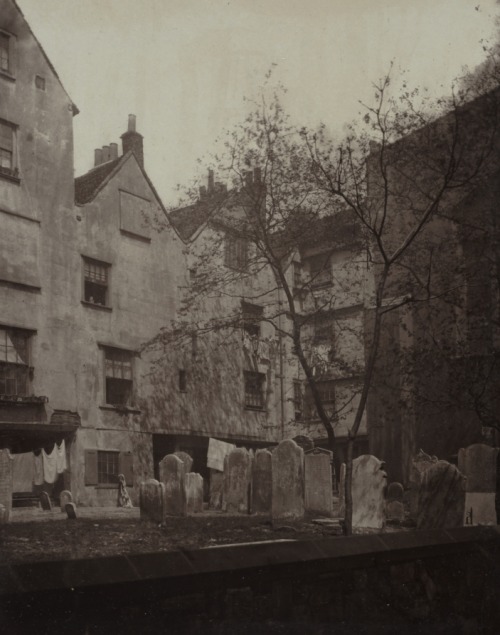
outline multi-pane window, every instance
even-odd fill
[[[253,304],[246,302],[242,302],[242,314],[243,328],[250,336],[260,336],[261,330],[261,321],[263,317],[263,307],[258,305]]]
[[[248,260],[248,244],[245,239],[228,233],[225,238],[225,257],[224,261],[226,266],[234,269],[241,270],[246,269]]]
[[[330,416],[335,412],[335,382],[332,380],[322,380],[316,382],[316,385],[321,403],[327,415]],[[315,403],[313,397],[311,388],[307,385],[306,390],[306,400],[308,411],[308,417],[314,419],[318,417]]]
[[[15,175],[14,149],[15,139],[15,131],[14,127],[4,122],[0,122],[0,173],[11,175]]]
[[[97,451],[97,478],[98,484],[115,484],[118,482],[119,466],[119,461],[120,453],[116,451]]]
[[[133,380],[133,354],[132,352],[114,348],[105,348],[105,355],[106,400],[106,404],[126,406],[130,405],[132,400]]]
[[[27,396],[28,392],[29,372],[29,335],[27,332],[10,328],[0,328],[0,394],[5,395]]]
[[[84,258],[84,301],[97,305],[108,306],[109,294],[109,279],[110,265],[102,262],[97,261],[92,259]]]
[[[329,254],[318,254],[308,259],[311,285],[313,287],[317,287],[329,285],[332,283],[332,277],[331,260]]]
[[[4,33],[0,33],[0,70],[3,71],[10,72],[11,68],[10,43],[10,37]]]
[[[245,389],[245,407],[253,409],[264,409],[264,395],[265,375],[257,372],[245,371],[244,375]]]
[[[293,384],[293,392],[294,414],[294,418],[296,422],[302,420],[303,414],[303,396],[302,383],[296,379]]]
[[[323,344],[327,345],[333,343],[333,322],[331,317],[327,315],[317,314],[314,318],[314,333],[313,340],[314,344]]]

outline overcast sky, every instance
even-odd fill
[[[257,97],[267,71],[275,63],[274,78],[288,88],[286,105],[296,124],[313,126],[322,121],[336,132],[359,112],[358,99],[369,100],[373,92],[371,84],[386,73],[393,59],[397,70],[406,69],[411,85],[425,86],[435,95],[447,94],[453,78],[460,74],[463,66],[475,67],[485,56],[480,41],[495,39],[494,19],[499,9],[494,0],[253,0],[17,0],[54,65],[68,93],[81,112],[74,120],[76,176],[93,167],[93,149],[118,140],[126,128],[128,113],[137,114],[138,131],[144,135],[146,169],[167,205],[176,203],[175,185],[189,182],[200,171],[196,161],[213,150],[215,140],[226,129],[243,119],[247,108],[242,97]]]

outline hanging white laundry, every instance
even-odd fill
[[[45,482],[51,484],[55,482],[57,478],[57,455],[56,444],[54,444],[54,448],[50,454],[47,454],[43,448],[41,452],[43,457],[43,473]]]
[[[64,438],[59,446],[55,445],[56,455],[56,459],[57,457],[56,464],[57,474],[61,474],[63,472],[67,469],[66,452],[65,443]]]
[[[41,451],[39,455],[34,455],[34,484],[39,486],[43,484],[44,480],[43,457]]]

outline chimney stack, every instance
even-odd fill
[[[211,169],[209,169],[208,174],[208,193],[209,195],[213,194],[214,190],[214,171]]]
[[[132,151],[141,167],[144,167],[143,138],[143,136],[136,131],[136,115],[130,114],[128,120],[128,131],[121,135],[123,152],[124,155],[130,151]]]
[[[110,159],[113,160],[117,159],[118,157],[118,144],[116,143],[111,143],[110,146]]]
[[[107,145],[106,145],[102,147],[102,162],[104,163],[109,161],[110,159],[110,147]]]
[[[199,189],[200,198],[202,199],[206,198],[207,194],[207,190],[206,186],[200,186]]]
[[[102,157],[102,150],[101,148],[97,148],[94,152],[94,167],[98,166],[99,165],[103,162]]]

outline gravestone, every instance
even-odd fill
[[[41,491],[39,496],[42,509],[42,510],[47,511],[51,511],[52,509],[52,504],[49,496],[47,492],[43,491]]]
[[[422,529],[460,527],[463,523],[465,504],[465,478],[457,468],[457,467],[441,460],[428,467],[422,474],[418,503],[417,528]]]
[[[186,506],[186,513],[201,513],[203,510],[203,477],[197,473],[190,472],[185,475]]]
[[[345,518],[345,490],[346,468],[346,464],[342,463],[340,468],[339,485],[339,509],[338,514],[339,518]]]
[[[251,506],[252,513],[257,514],[270,514],[272,506],[272,454],[267,450],[257,450],[255,456],[252,467]]]
[[[7,513],[7,511],[4,505],[2,504],[0,504],[0,524],[3,524],[8,522]]]
[[[404,496],[404,489],[401,483],[393,482],[387,487],[386,501],[386,517],[388,521],[398,522],[402,522],[405,517],[403,500]]]
[[[363,455],[353,460],[352,489],[353,511],[352,526],[356,528],[374,528],[379,529],[383,528],[385,521],[385,495],[387,487],[387,476],[384,470],[384,463],[372,455]]]
[[[165,485],[154,479],[150,479],[140,484],[140,516],[141,520],[151,520],[160,523],[164,522],[165,516],[164,506],[165,490]]]
[[[9,522],[11,513],[12,505],[13,473],[13,459],[8,449],[0,449],[0,505],[4,507],[4,512],[0,516],[0,523],[5,523]]]
[[[191,472],[192,467],[193,463],[193,458],[187,453],[183,451],[177,451],[173,454],[178,457],[184,464],[185,473],[188,474],[187,473]]]
[[[229,453],[227,457],[227,465],[224,472],[224,484],[225,508],[227,512],[232,513],[237,512],[244,513],[248,513],[249,494],[249,490],[251,474],[251,461],[250,456],[247,450],[243,448],[237,448]]]
[[[437,462],[437,458],[431,456],[420,450],[414,458],[411,466],[409,480],[409,514],[412,519],[416,521],[418,514],[418,504],[421,480],[422,480],[422,476],[426,469],[433,465]]]
[[[497,482],[497,463],[498,449],[484,444],[475,444],[459,451],[459,470],[466,476],[465,489],[465,500],[464,525],[497,525],[495,502]]]
[[[75,519],[77,518],[76,509],[76,505],[72,502],[67,502],[65,506],[65,510],[67,514],[68,519]]]
[[[159,465],[160,481],[165,485],[165,514],[169,515],[180,516],[186,515],[185,469],[183,461],[177,456],[173,454],[169,454],[164,457]]]
[[[304,452],[292,439],[287,439],[280,442],[272,454],[272,519],[301,519],[304,515]]]
[[[69,503],[73,502],[73,498],[71,492],[68,490],[62,490],[59,497],[60,503],[61,512],[67,511],[65,510],[66,503]]]
[[[319,515],[332,516],[333,512],[333,485],[331,464],[332,462],[332,452],[320,448],[316,448],[305,453],[304,460],[305,500],[305,510]]]
[[[210,475],[209,490],[209,509],[220,510],[222,509],[223,493],[224,480],[223,477],[224,476],[223,472],[210,468],[209,471]]]

